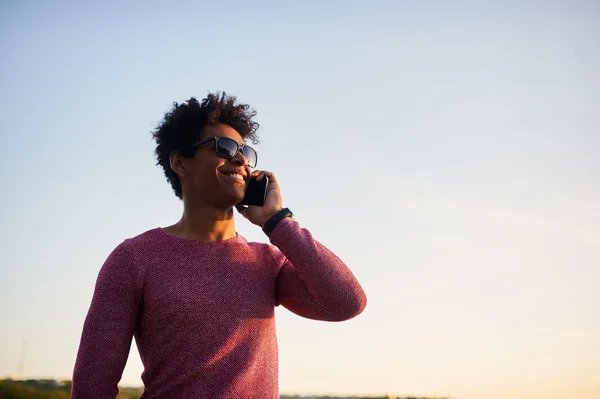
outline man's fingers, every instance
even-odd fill
[[[265,176],[269,178],[270,182],[271,180],[276,181],[275,175],[271,172],[267,171],[262,170],[264,171],[258,171],[254,172],[253,175],[254,177],[254,173],[256,173],[256,177],[257,181],[261,181]]]
[[[269,178],[269,182],[277,183],[277,180],[275,174],[271,172],[266,172],[266,176]]]

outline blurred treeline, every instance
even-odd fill
[[[14,380],[6,379],[0,381],[0,399],[69,399],[71,387],[71,381],[39,380]],[[126,388],[120,387],[120,392],[117,399],[138,399],[142,392],[142,388]]]
[[[69,399],[71,387],[71,381],[59,381],[46,379],[44,380],[17,380],[5,379],[0,381],[0,399]],[[388,399],[392,398],[399,399],[420,399],[418,398],[398,398],[389,395],[379,396],[361,397],[353,396],[349,397],[329,396],[310,397],[295,395],[285,395],[281,394],[280,399],[309,399]],[[143,388],[138,388],[120,387],[120,392],[117,399],[138,399],[143,392]]]

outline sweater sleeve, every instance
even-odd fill
[[[276,287],[276,305],[282,305],[294,313],[307,318],[326,321],[341,321],[350,319],[361,313],[366,305],[366,296],[358,281],[346,265],[333,253],[313,238],[309,231],[300,227],[298,223],[290,218],[284,218],[269,235],[269,239],[274,246],[273,250],[280,267],[277,278]]]
[[[103,265],[98,275],[92,300],[84,324],[73,375],[71,399],[115,399],[119,393],[118,384],[128,357],[135,328],[141,313],[141,304],[136,275],[131,257],[124,242],[111,253]]]

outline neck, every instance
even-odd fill
[[[222,209],[204,204],[200,205],[192,205],[184,201],[184,210],[181,219],[175,224],[164,229],[168,233],[185,238],[206,241],[220,241],[230,239],[236,237],[235,224],[233,214],[233,208]]]

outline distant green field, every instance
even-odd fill
[[[39,380],[6,380],[0,380],[0,399],[69,399],[71,387],[71,381]],[[122,388],[117,399],[138,399],[142,392],[142,388]],[[385,396],[369,397],[348,397],[348,399],[388,399],[391,397],[386,395]],[[281,395],[280,399],[299,399],[303,397],[294,395]],[[336,399],[341,397],[327,396],[323,396],[318,399]],[[419,399],[417,398],[403,398],[406,399]]]
[[[71,381],[40,380],[22,380],[17,381],[9,380],[0,380],[0,399],[69,399],[71,387]],[[122,388],[117,399],[138,399],[142,392],[142,388]]]

